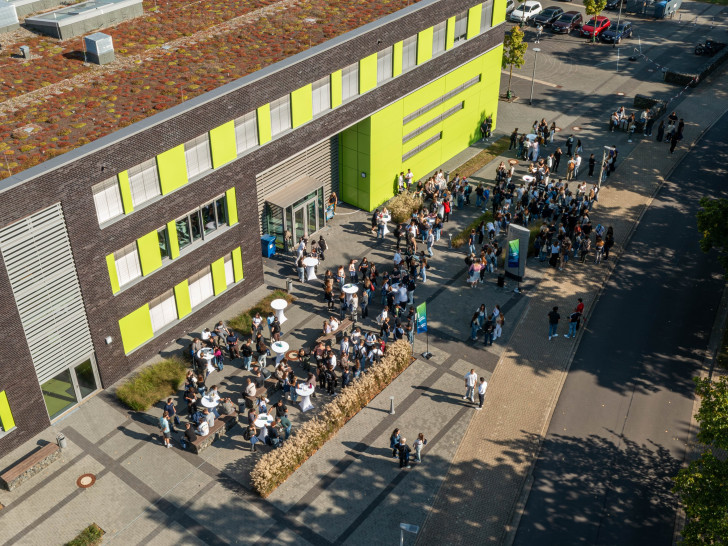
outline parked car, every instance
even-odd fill
[[[562,8],[554,6],[549,6],[540,13],[533,17],[531,21],[536,25],[541,24],[544,28],[548,28],[564,11]]]
[[[582,25],[581,30],[581,34],[586,37],[599,36],[603,32],[610,27],[611,23],[607,17],[603,16],[598,16],[598,17],[590,19],[587,23]]]
[[[551,31],[555,33],[569,33],[574,30],[579,30],[583,22],[583,18],[582,14],[576,11],[569,11],[561,14],[551,25]]]
[[[539,1],[527,0],[511,12],[510,17],[510,22],[528,22],[533,17],[541,12],[543,8]]]
[[[506,16],[508,16],[515,8],[516,4],[515,0],[507,0],[506,5]]]
[[[628,21],[623,21],[618,24],[611,25],[609,29],[605,30],[601,35],[601,40],[608,43],[619,43],[624,38],[631,38],[633,31],[632,23]]]
[[[605,6],[605,9],[610,10],[619,10],[621,4],[622,7],[625,8],[627,3],[626,0],[607,0],[607,2]]]

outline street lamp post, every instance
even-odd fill
[[[532,78],[532,83],[529,104],[532,105],[533,96],[534,90],[535,78],[537,59],[537,54],[541,51],[540,48],[533,48],[533,52],[535,53],[534,60],[534,64]]]
[[[624,0],[620,0],[619,5],[618,19],[617,21],[616,32],[618,32],[621,18],[622,7],[623,3]],[[613,43],[613,48],[616,47],[617,42],[617,38],[615,36],[615,39]]]

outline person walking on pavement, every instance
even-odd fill
[[[483,402],[484,404],[485,395],[487,387],[487,383],[484,377],[481,377],[478,386],[479,406],[475,409],[482,410]]]
[[[419,433],[417,439],[414,443],[415,453],[415,460],[417,463],[421,463],[421,452],[424,446],[427,445],[427,439],[425,438],[423,433]]]
[[[554,337],[558,337],[557,331],[558,323],[560,319],[560,316],[558,312],[558,306],[554,306],[552,310],[548,313],[549,325],[549,335],[548,339],[550,340]]]
[[[567,339],[572,337],[576,337],[577,326],[579,323],[581,315],[581,312],[575,309],[569,317],[569,333],[565,336]]]
[[[395,428],[392,433],[390,437],[390,447],[393,451],[392,452],[392,457],[397,457],[397,447],[399,443],[401,436],[399,428]]]
[[[482,328],[484,333],[484,345],[489,346],[493,345],[494,326],[492,318],[488,317]]]
[[[406,443],[406,438],[402,437],[397,445],[397,450],[399,454],[399,469],[406,468],[410,469],[411,465],[409,464],[409,460],[411,449]]]
[[[477,375],[473,369],[471,369],[470,373],[466,374],[465,379],[466,393],[463,399],[465,400],[469,400],[474,403],[474,391],[477,380]]]
[[[596,160],[593,153],[590,155],[589,162],[589,169],[588,176],[591,177],[593,176],[595,167]]]
[[[163,437],[163,445],[167,448],[171,448],[170,440],[171,436],[170,426],[169,419],[169,413],[166,411],[164,411],[162,417],[160,417],[158,425]]]
[[[509,151],[513,148],[517,148],[518,146],[517,142],[518,136],[518,128],[515,128],[511,135],[510,136],[510,142]]]

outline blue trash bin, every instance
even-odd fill
[[[263,235],[261,238],[261,243],[262,253],[263,257],[269,258],[273,256],[276,252],[276,237],[271,235]]]

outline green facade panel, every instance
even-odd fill
[[[265,104],[257,109],[258,136],[260,145],[267,143],[272,139],[270,109],[270,104]]]
[[[482,4],[479,4],[470,8],[468,14],[467,39],[470,39],[476,36],[480,33],[481,20],[482,16]]]
[[[5,390],[0,393],[0,424],[2,424],[3,430],[8,431],[15,427],[15,423],[9,404]]]
[[[447,20],[446,33],[446,50],[451,49],[454,45],[455,29],[455,25],[456,17],[453,16]]]
[[[174,293],[178,316],[180,319],[191,313],[191,302],[189,292],[188,280],[185,280],[174,286]]]
[[[161,190],[162,195],[167,194],[187,184],[188,180],[187,169],[185,156],[184,143],[178,146],[156,156]]]
[[[393,78],[402,74],[403,45],[403,40],[393,45],[393,52],[392,56],[393,60]]]
[[[291,105],[292,127],[295,128],[309,121],[313,118],[312,88],[312,83],[296,90],[291,93]]]
[[[232,250],[232,255],[234,278],[235,282],[238,282],[244,279],[244,272],[242,258],[241,248],[239,247]]]
[[[153,338],[154,334],[151,321],[151,317],[148,304],[146,304],[119,320],[119,325],[122,342],[125,353],[128,354],[135,349],[143,344],[147,341]]]
[[[180,253],[178,238],[175,221],[170,221],[172,222],[167,223],[167,233],[169,245],[170,257],[172,259],[179,257]]]
[[[128,171],[124,171],[118,174],[119,186],[124,212],[126,215],[134,211],[132,199],[130,184],[128,175]]]
[[[235,188],[231,188],[225,192],[226,199],[227,211],[227,216],[228,224],[231,226],[238,223],[238,214],[237,203],[236,199]]]
[[[162,264],[161,252],[160,251],[158,234],[156,230],[145,235],[137,240],[137,244],[142,275],[147,275],[160,268]]]
[[[226,282],[224,262],[224,258],[220,258],[211,264],[211,268],[213,284],[214,294],[217,295],[224,291],[227,287]]]
[[[507,0],[493,0],[494,2],[492,16],[492,26],[494,27],[499,24],[506,20],[506,8]]]
[[[118,278],[118,275],[115,264],[115,259],[113,253],[106,256],[107,269],[109,273],[110,283],[111,283],[112,293],[117,294],[120,290],[120,286]]]
[[[417,64],[420,65],[432,58],[434,28],[431,27],[418,33],[417,52]]]
[[[361,94],[375,88],[377,84],[377,55],[376,53],[360,60],[359,67],[359,90]]]
[[[234,121],[231,121],[211,130],[209,134],[212,159],[213,168],[218,168],[223,165],[234,160],[237,156],[237,152]]]
[[[342,70],[338,70],[331,74],[331,105],[332,109],[337,107],[342,104]]]

